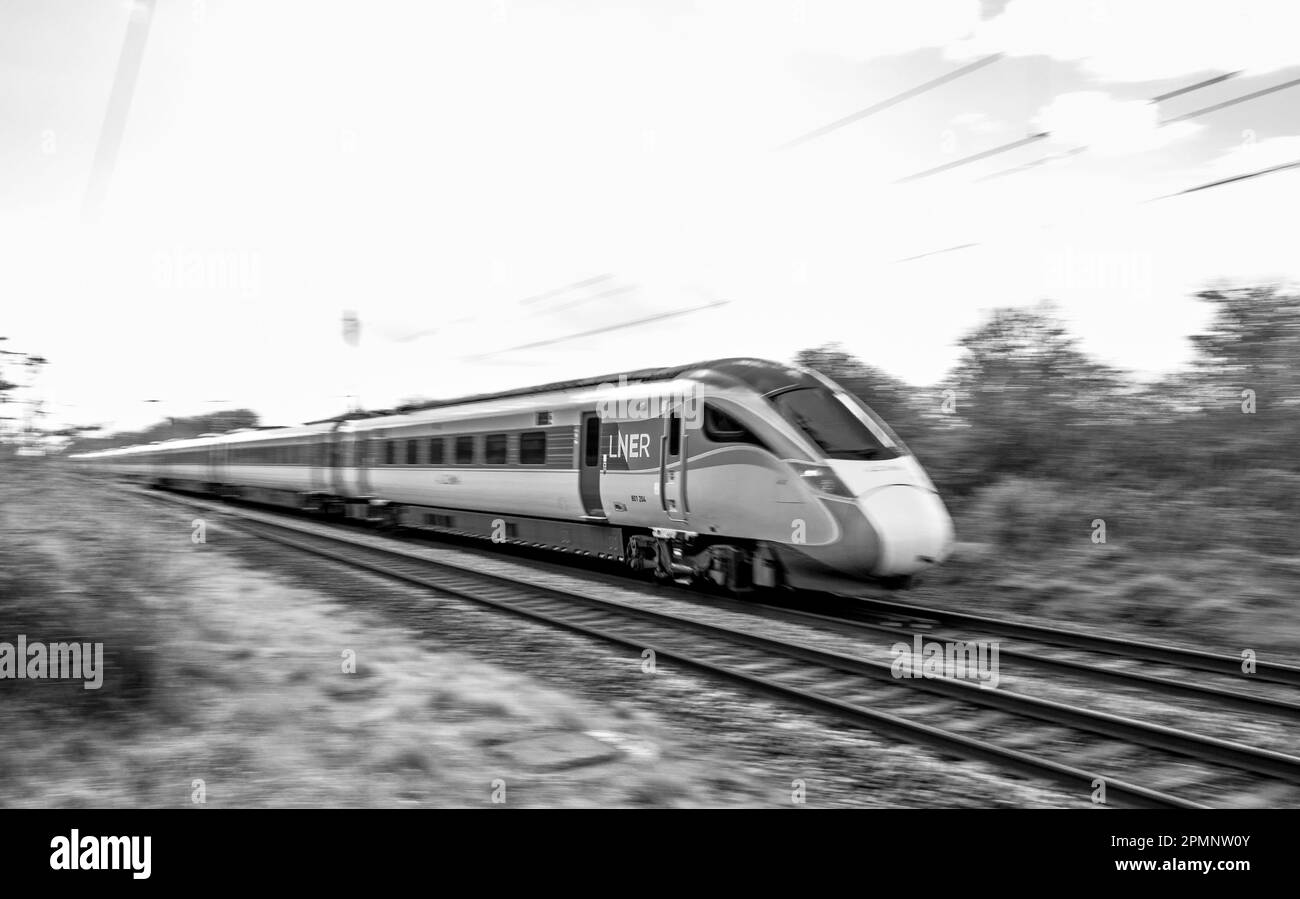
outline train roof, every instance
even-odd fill
[[[794,387],[817,386],[821,383],[814,374],[805,368],[757,358],[733,357],[666,367],[617,372],[600,376],[553,382],[546,384],[404,405],[393,409],[355,412],[287,427],[269,426],[236,429],[214,438],[192,438],[175,442],[174,446],[212,443],[233,444],[317,435],[336,422],[394,417],[421,411],[617,384],[622,380],[628,383],[672,381],[688,374],[699,379],[742,384],[762,395]],[[150,451],[152,446],[113,448],[96,452]]]
[[[355,412],[307,423],[314,424],[401,415],[418,411],[579,389],[617,383],[622,379],[629,383],[671,381],[688,374],[695,374],[699,377],[729,378],[750,387],[762,395],[795,386],[815,386],[819,382],[804,368],[763,359],[737,357],[705,361],[675,366],[619,372],[593,377],[574,379],[527,387],[403,405],[392,409]]]

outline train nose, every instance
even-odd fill
[[[872,491],[858,499],[863,511],[879,538],[879,554],[872,573],[881,577],[913,574],[942,561],[951,553],[954,537],[952,521],[941,499],[932,491],[908,485],[890,485]]]

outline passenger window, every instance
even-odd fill
[[[429,461],[430,464],[443,464],[444,460],[444,442],[442,438],[431,438],[428,443]]]
[[[395,463],[395,441],[391,440],[387,440],[385,443],[385,464],[391,465]]]
[[[546,463],[546,432],[542,431],[521,433],[519,454],[521,464],[528,464],[538,465]]]
[[[413,465],[418,463],[418,440],[412,439],[407,441],[406,448],[406,464]]]
[[[492,434],[485,437],[485,460],[487,464],[506,464],[507,458],[507,438],[505,434]]]
[[[465,436],[456,438],[455,451],[455,458],[456,464],[474,464],[474,437],[470,436]]]

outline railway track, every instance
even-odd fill
[[[1297,669],[1272,663],[1257,663],[1261,676],[1257,681],[1238,670],[1235,675],[1177,661],[1183,651],[1216,660],[1226,658],[1193,650],[1160,647],[1169,661],[1154,661],[1140,650],[1129,656],[1120,651],[1131,642],[1117,639],[1103,650],[1086,645],[1093,637],[1066,629],[1034,628],[1037,640],[1016,639],[1021,632],[1015,623],[983,618],[981,628],[973,631],[959,629],[960,619],[946,619],[941,612],[912,606],[905,616],[889,610],[894,603],[864,600],[862,609],[850,606],[844,615],[829,615],[783,605],[751,604],[755,614],[771,614],[778,620],[807,622],[843,633],[875,633],[883,639],[910,641],[916,634],[934,642],[999,642],[1001,661],[1022,669],[1049,671],[1144,691],[1149,695],[1197,699],[1218,708],[1273,716],[1300,726],[1300,685],[1293,689],[1289,679]],[[1134,641],[1136,647],[1154,646]],[[1075,636],[1085,637],[1076,644]]]
[[[216,513],[223,523],[260,538],[343,565],[559,627],[672,662],[844,720],[961,757],[976,758],[1077,791],[1082,803],[1103,787],[1108,804],[1188,808],[1250,804],[1300,804],[1300,757],[1175,728],[947,677],[898,679],[889,664],[801,640],[773,637],[751,627],[723,626],[684,612],[650,609],[594,593],[600,584],[579,590],[546,585],[511,575],[487,572],[436,557],[436,550],[364,532],[176,495],[134,491],[136,495]],[[1196,689],[1201,698],[1245,703],[1281,714],[1294,714],[1294,704],[1215,689]],[[829,623],[901,632],[890,625],[835,618]],[[935,621],[930,610],[908,610],[912,623]]]
[[[659,585],[654,596],[671,595],[687,603],[708,602],[711,606],[778,621],[796,623],[856,637],[871,633],[885,640],[911,640],[916,634],[938,642],[998,641],[1002,660],[1019,668],[1054,672],[1138,690],[1150,696],[1190,698],[1214,705],[1216,709],[1269,715],[1300,727],[1300,667],[1267,661],[1254,661],[1254,669],[1247,675],[1239,657],[1196,649],[1090,634],[1069,628],[1027,624],[944,609],[900,603],[875,597],[801,593],[788,599],[770,594],[761,602],[714,592],[703,597],[698,589],[675,584],[675,589]],[[573,577],[574,565],[528,556],[528,564],[539,570]],[[620,587],[643,586],[645,581],[620,570],[615,581]]]
[[[871,597],[827,597],[817,600],[818,614],[847,621],[869,622],[883,618],[935,627],[961,628],[964,633],[994,634],[1036,644],[1049,645],[1167,666],[1180,672],[1197,671],[1224,677],[1236,682],[1269,683],[1300,689],[1300,667],[1257,660],[1251,673],[1243,672],[1243,657],[1190,648],[1158,644],[1138,640],[1092,634],[1072,629],[1016,622],[948,609],[915,605]]]

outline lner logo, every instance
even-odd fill
[[[614,435],[610,434],[610,458],[622,458],[626,459],[649,458],[651,454],[650,446],[652,441],[648,433],[625,433],[619,432],[617,436],[617,444],[614,443]]]

